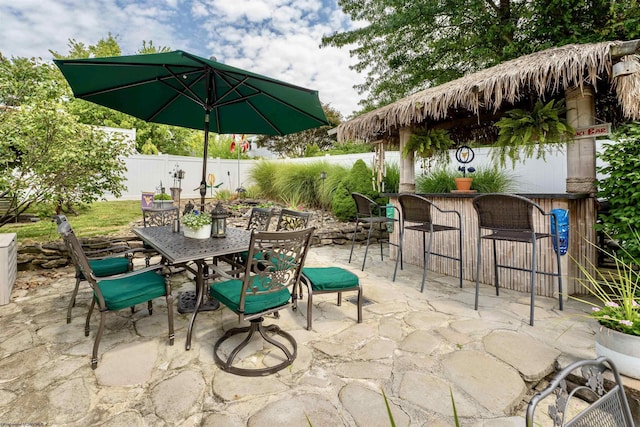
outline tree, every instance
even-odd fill
[[[640,11],[636,0],[625,2],[614,2],[603,0],[536,0],[529,2],[510,0],[446,0],[438,2],[421,0],[411,2],[403,0],[339,0],[340,8],[355,21],[368,23],[362,27],[325,36],[322,42],[323,46],[350,47],[350,53],[359,60],[353,67],[356,71],[368,73],[365,82],[355,87],[362,93],[368,92],[368,97],[361,102],[365,111],[387,104],[418,90],[443,83],[522,55],[549,47],[573,43],[636,38],[640,33],[637,23],[640,18]]]
[[[305,157],[309,147],[313,145],[321,151],[325,151],[333,147],[336,143],[336,135],[328,135],[328,131],[341,123],[342,119],[340,112],[328,105],[323,105],[323,110],[330,125],[306,130],[293,134],[281,136],[272,136],[266,135],[258,137],[256,140],[258,147],[265,147],[281,156],[294,157]],[[308,153],[313,153],[316,149],[310,149]]]
[[[75,117],[67,112],[59,99],[69,90],[56,75],[53,66],[34,59],[17,58],[12,60],[0,57],[0,104],[7,106],[0,110],[0,197],[10,199],[9,212],[0,214],[0,227],[36,203],[54,203],[58,210],[78,202],[91,202],[101,197],[104,192],[110,192],[118,196],[123,188],[124,176],[124,164],[119,157],[128,153],[128,147],[122,140],[107,139],[105,134],[85,125],[80,124]]]

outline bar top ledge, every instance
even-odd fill
[[[555,199],[572,200],[585,199],[590,197],[590,193],[504,193],[507,194],[515,194],[533,199]],[[417,195],[429,198],[433,197],[444,198],[472,198],[485,193],[414,193]],[[381,193],[381,196],[386,197],[396,198],[401,194],[408,194],[406,193]]]

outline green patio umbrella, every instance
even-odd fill
[[[123,112],[147,121],[195,129],[204,131],[204,156],[200,189],[202,209],[206,192],[206,170],[209,131],[224,134],[242,133],[247,134],[284,135],[328,124],[316,91],[304,88],[207,59],[182,51],[164,53],[100,58],[54,60],[69,83],[76,97]]]

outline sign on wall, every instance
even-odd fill
[[[611,132],[611,123],[604,123],[600,124],[582,128],[576,129],[574,139],[578,139],[587,138],[608,136]]]

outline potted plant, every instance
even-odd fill
[[[497,121],[495,125],[499,130],[497,139],[492,151],[492,157],[504,166],[508,156],[512,161],[513,167],[517,161],[535,156],[544,159],[545,151],[555,147],[562,148],[566,142],[572,141],[576,131],[569,125],[563,116],[566,111],[563,100],[558,101],[552,100],[545,104],[538,100],[532,110],[514,109],[506,112],[506,116]]]
[[[163,192],[154,195],[154,207],[156,208],[160,208],[173,206],[173,200],[170,195],[167,194]]]
[[[211,233],[211,229],[212,219],[210,214],[196,210],[192,210],[192,211],[182,216],[183,233],[185,237],[200,239],[206,239],[210,237]]]
[[[586,264],[592,268],[588,270],[583,264],[577,263],[584,277],[577,281],[599,302],[592,302],[582,298],[572,296],[571,298],[592,305],[592,311],[590,316],[596,319],[599,324],[596,336],[596,355],[601,356],[606,356],[613,360],[621,373],[632,378],[640,379],[640,269],[640,260],[622,247],[618,254],[604,252],[614,260],[615,266],[614,270],[599,270],[592,263]],[[640,244],[640,234],[633,229],[633,238],[636,244]]]

